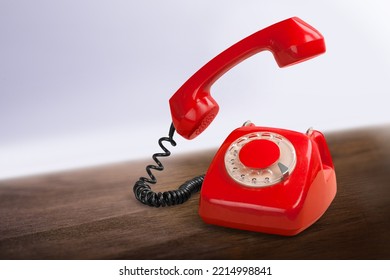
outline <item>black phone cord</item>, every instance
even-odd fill
[[[157,153],[153,154],[152,158],[157,165],[150,165],[146,166],[146,171],[149,177],[150,178],[140,177],[138,181],[134,184],[133,190],[136,198],[143,204],[153,207],[161,207],[177,205],[185,202],[190,198],[192,194],[200,191],[205,175],[201,175],[187,181],[181,185],[178,189],[157,193],[151,190],[150,184],[156,184],[157,180],[151,170],[164,171],[164,166],[158,158],[161,157],[167,157],[171,155],[171,153],[163,144],[163,142],[169,142],[172,146],[176,146],[176,142],[172,139],[175,132],[175,128],[172,122],[170,128],[168,137],[162,137],[158,140],[158,144],[164,152],[162,153]]]

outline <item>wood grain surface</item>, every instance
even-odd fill
[[[149,159],[73,171],[0,181],[0,259],[7,259],[390,259],[390,126],[380,126],[326,134],[336,168],[338,192],[334,201],[323,217],[307,230],[294,237],[284,237],[230,229],[204,224],[197,214],[199,193],[183,205],[160,209],[151,208],[137,203],[132,192],[132,186],[139,176],[145,175],[145,165],[153,162]],[[205,172],[217,149],[176,156],[165,160],[166,170],[158,174],[159,182],[155,189],[168,190],[195,176]]]

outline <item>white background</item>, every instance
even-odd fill
[[[286,128],[303,132],[310,126],[325,132],[390,122],[389,102],[390,30],[388,15],[390,5],[385,1],[221,1],[181,1],[177,0],[151,1],[72,1],[9,1],[1,0],[0,5],[0,178],[5,178],[147,157],[158,150],[157,139],[167,134],[170,123],[168,99],[194,72],[220,52],[241,39],[269,25],[292,16],[298,16],[319,30],[326,38],[327,54],[290,68],[279,69],[269,52],[256,55],[233,69],[219,80],[212,88],[212,94],[220,106],[220,113],[208,129],[196,139],[188,142],[177,135],[178,146],[173,153],[219,146],[231,131],[249,119],[258,125]]]
[[[5,260],[0,262],[1,276],[8,280],[21,279],[36,279],[43,280],[55,278],[59,280],[78,279],[94,279],[98,280],[115,279],[135,279],[139,280],[172,279],[189,279],[200,280],[204,279],[249,280],[257,279],[280,280],[309,280],[314,279],[321,280],[338,279],[387,279],[389,260],[383,260],[289,260],[103,260],[45,260],[19,260],[13,261]],[[144,275],[140,276],[132,275],[119,275],[120,269],[124,269],[125,265],[129,270],[154,269],[172,270],[176,267],[181,273],[186,269],[203,269],[203,275],[177,275],[173,276],[165,275]],[[232,275],[213,275],[214,268],[227,267],[229,271],[238,267],[270,267],[271,275]]]

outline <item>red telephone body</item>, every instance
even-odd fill
[[[219,149],[206,174],[201,190],[199,214],[206,223],[248,230],[284,235],[295,235],[314,223],[327,209],[336,194],[336,179],[333,163],[324,137],[320,132],[311,130],[306,134],[280,129],[259,127],[249,124],[233,131]],[[271,51],[280,68],[307,60],[325,52],[324,38],[317,30],[297,17],[293,17],[270,26],[251,35],[227,49],[206,64],[181,86],[169,101],[173,123],[177,132],[185,138],[192,139],[204,131],[218,113],[219,107],[210,94],[211,85],[227,71],[243,60],[263,50]]]
[[[251,125],[239,128],[233,131],[224,142],[216,154],[206,174],[201,191],[199,213],[203,220],[207,223],[234,228],[283,235],[295,235],[307,228],[320,218],[329,206],[336,194],[336,178],[333,163],[324,137],[319,131],[309,130],[307,134],[281,129],[259,127]],[[296,158],[292,163],[293,170],[288,171],[281,161],[287,162],[280,153],[275,153],[264,144],[268,142],[273,143],[270,138],[274,138],[278,141],[289,141],[293,148],[291,156]],[[228,173],[229,164],[237,168],[237,180],[233,179]],[[265,179],[273,175],[281,180],[273,185],[269,180],[264,183]],[[244,147],[251,145],[252,154],[245,152]],[[262,158],[265,154],[266,158],[273,160],[265,163]],[[235,158],[233,153],[240,149],[239,144],[243,145]],[[255,137],[259,135],[264,137],[260,140]],[[253,166],[248,168],[244,163]],[[268,173],[270,169],[274,174]],[[225,158],[230,153],[231,157]],[[242,138],[248,138],[245,142]],[[236,145],[231,144],[237,141]]]

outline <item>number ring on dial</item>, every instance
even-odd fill
[[[270,132],[255,132],[253,133],[247,134],[239,138],[230,145],[225,154],[225,158],[224,158],[226,170],[230,177],[237,182],[242,185],[250,187],[264,187],[271,186],[280,182],[288,177],[294,170],[296,163],[296,152],[291,142],[286,138],[276,133]],[[240,160],[240,152],[243,147],[254,140],[267,140],[272,142],[278,146],[280,154],[278,154],[278,158],[271,165],[261,168],[255,168],[247,166]],[[259,154],[254,154],[255,157],[262,157],[261,153]]]

